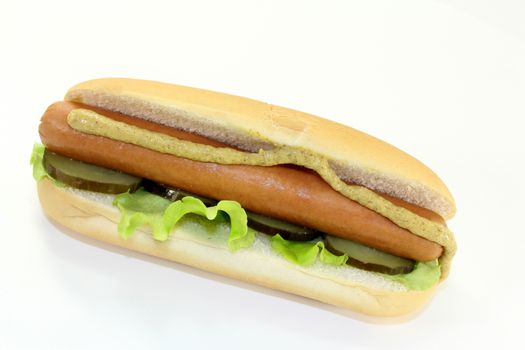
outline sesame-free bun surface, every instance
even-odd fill
[[[454,199],[439,177],[419,161],[398,149],[378,139],[349,127],[309,114],[241,97],[199,89],[157,82],[131,79],[108,78],[83,82],[70,89],[64,100],[78,102],[111,110],[187,130],[251,151],[282,146],[288,146],[306,150],[320,157],[327,159],[340,178],[401,199],[436,212],[446,219],[451,218],[455,212]]]
[[[301,267],[288,262],[269,249],[265,238],[258,238],[253,247],[233,253],[228,250],[225,241],[220,240],[220,233],[215,239],[207,233],[203,234],[196,224],[178,226],[167,241],[161,242],[155,241],[147,230],[139,230],[126,240],[119,237],[117,230],[120,214],[117,208],[110,204],[114,196],[55,186],[53,182],[47,179],[41,179],[37,184],[40,201],[46,214],[59,223],[77,232],[102,241],[139,252],[184,264],[247,282],[303,296],[373,316],[397,316],[411,313],[422,307],[433,294],[435,287],[425,291],[412,291],[398,283],[387,280],[379,275],[350,267],[334,267],[318,264],[311,267]]]

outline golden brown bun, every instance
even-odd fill
[[[129,240],[121,239],[116,231],[120,215],[117,209],[111,203],[113,196],[55,186],[51,180],[41,179],[37,185],[41,204],[46,214],[61,224],[75,231],[102,241],[143,253],[181,263],[244,281],[310,298],[370,315],[379,316],[397,316],[411,313],[424,305],[432,295],[435,288],[424,291],[411,291],[402,285],[385,279],[379,275],[350,267],[338,268],[319,264],[311,267],[301,267],[290,263],[275,254],[267,245],[264,238],[258,238],[253,247],[232,254],[227,248],[225,242],[220,240],[220,234],[216,240],[206,234],[200,233],[196,223],[178,226],[168,241],[162,242],[155,241],[147,231],[138,230]]]
[[[120,112],[198,133],[241,148],[256,151],[260,148],[271,148],[285,145],[307,150],[329,160],[340,178],[404,200],[436,212],[446,219],[451,218],[455,212],[454,199],[442,181],[428,168],[419,161],[396,148],[371,136],[346,126],[308,114],[240,97],[193,88],[156,82],[128,79],[99,79],[81,83],[69,90],[65,99]]]

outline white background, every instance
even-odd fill
[[[384,349],[523,348],[524,283],[525,147],[525,6],[523,1],[249,1],[147,1],[69,1],[1,2],[0,9],[1,182],[0,217],[0,349],[117,349],[176,348],[315,349],[356,348]],[[426,309],[411,318],[387,320],[370,319],[302,298],[249,285],[94,242],[53,225],[40,211],[28,161],[33,143],[38,140],[38,120],[49,103],[61,99],[67,88],[80,81],[106,76],[144,78],[206,88],[246,96],[305,111],[346,123],[384,139],[423,160],[441,176],[456,197],[459,212],[449,225],[456,234],[459,247],[451,275]]]

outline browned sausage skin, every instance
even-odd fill
[[[282,165],[266,167],[243,165],[225,165],[193,161],[162,153],[107,138],[85,134],[72,129],[67,123],[67,114],[74,108],[87,108],[109,117],[150,130],[167,134],[185,140],[220,147],[228,146],[217,141],[144,120],[79,104],[67,102],[58,102],[49,107],[42,118],[39,130],[42,141],[47,148],[75,159],[115,169],[163,183],[211,198],[236,200],[245,208],[256,212],[314,228],[332,235],[355,240],[367,245],[400,256],[420,261],[426,261],[438,258],[444,249],[439,245],[413,234],[373,211],[358,204],[332,189],[319,175],[310,170],[292,165]],[[406,208],[421,216],[445,224],[440,216],[428,210],[388,196],[383,196],[395,204]]]

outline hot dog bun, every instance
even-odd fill
[[[177,233],[164,242],[155,241],[146,229],[137,231],[133,236],[126,240],[120,239],[117,229],[120,213],[111,203],[113,196],[55,186],[51,180],[43,179],[37,183],[40,201],[45,213],[54,220],[74,231],[107,243],[150,255],[181,263],[251,283],[303,296],[373,316],[398,316],[413,312],[425,304],[435,291],[435,287],[424,291],[409,290],[400,283],[390,281],[377,274],[350,267],[341,268],[322,266],[303,267],[290,263],[278,256],[259,238],[253,247],[232,254],[224,244],[215,244],[207,239],[199,239],[192,227],[177,227]]]
[[[361,213],[372,212],[382,224],[396,226],[382,232],[374,229],[376,235],[386,235],[398,230],[400,235],[408,235],[431,244],[435,255],[405,256],[418,261],[439,257],[442,279],[446,279],[456,247],[453,235],[443,221],[455,214],[455,201],[442,181],[422,163],[391,145],[351,128],[308,114],[240,97],[186,87],[148,81],[125,79],[100,79],[79,84],[68,91],[64,99],[71,104],[81,104],[92,114],[98,114],[91,109],[100,108],[103,119],[104,111],[122,113],[124,118],[137,118],[180,129],[247,152],[241,152],[243,159],[258,159],[251,163],[230,163],[223,157],[224,162],[191,158],[188,154],[168,154],[151,146],[152,133],[136,142],[107,135],[96,133],[107,128],[95,123],[95,131],[82,131],[60,118],[43,118],[40,131],[43,143],[53,151],[88,162],[122,171],[159,182],[164,181],[157,172],[174,172],[176,168],[162,167],[166,162],[192,162],[215,167],[276,167],[283,164],[301,167],[304,171],[316,172],[326,191],[343,199],[338,208],[347,200],[358,206]],[[52,218],[73,230],[116,245],[186,264],[246,281],[312,298],[372,315],[391,316],[405,314],[417,309],[430,297],[436,286],[424,291],[416,291],[381,275],[350,267],[318,266],[302,267],[291,264],[270,249],[266,237],[258,238],[254,246],[232,254],[223,243],[200,239],[195,226],[178,228],[166,242],[155,241],[147,231],[142,231],[127,240],[120,238],[117,232],[119,213],[111,204],[111,197],[55,186],[49,179],[38,180],[38,190],[44,211]],[[191,141],[195,157],[205,156],[221,150],[196,145],[200,141]],[[211,193],[236,186],[223,183],[208,193],[193,192],[218,199],[230,199]],[[140,167],[125,164],[156,157],[159,161]],[[262,213],[294,222],[293,210],[283,217],[260,209]],[[120,128],[132,127],[139,133],[144,133],[145,127],[119,125]],[[277,163],[259,163],[260,159],[273,161],[272,157],[281,157]],[[217,179],[241,176],[241,171],[234,176],[216,174]],[[314,213],[310,207],[297,207],[306,214]],[[82,134],[82,139],[66,138],[75,133]],[[285,205],[291,207],[304,199],[299,198]],[[198,180],[200,170],[188,176]],[[251,195],[263,194],[256,188]],[[324,221],[337,222],[337,216]],[[295,177],[301,182],[307,175]],[[181,177],[175,182],[188,181]],[[313,183],[302,187],[313,188]],[[201,178],[200,183],[208,183]]]

